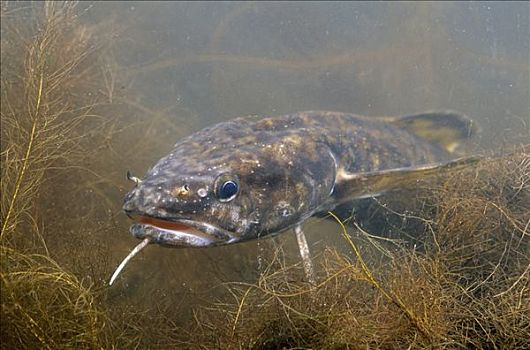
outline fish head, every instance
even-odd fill
[[[137,221],[130,229],[131,234],[140,239],[149,238],[150,242],[172,247],[203,247],[229,244],[273,235],[292,227],[312,215],[317,204],[323,201],[322,196],[327,196],[332,188],[334,176],[333,171],[323,180],[324,170],[332,168],[332,164],[322,164],[323,156],[330,162],[328,153],[314,155],[315,161],[300,156],[302,145],[280,142],[256,145],[251,139],[247,143],[240,139],[236,147],[220,144],[213,144],[197,137],[177,144],[171,153],[160,160],[134,188],[126,195],[123,208],[126,213]]]
[[[191,165],[189,158],[185,161],[179,160],[174,154],[164,158],[125,196],[123,208],[126,213],[137,222],[131,226],[130,231],[132,235],[140,239],[149,238],[151,242],[166,246],[181,247],[203,247],[216,245],[227,244],[237,241],[241,232],[231,224],[238,220],[244,209],[241,198],[236,199],[240,193],[240,183],[239,176],[227,167],[219,168],[211,162],[205,162],[198,159]]]

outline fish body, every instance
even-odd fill
[[[167,156],[163,157],[125,197],[123,209],[131,217],[138,221],[129,229],[134,236],[147,242],[173,247],[202,247],[228,244],[272,236],[298,226],[312,216],[332,210],[337,206],[356,199],[374,195],[410,184],[422,177],[437,173],[442,170],[466,164],[468,160],[454,160],[453,152],[460,141],[467,139],[474,132],[474,126],[468,118],[455,112],[433,112],[401,117],[368,117],[336,112],[308,111],[273,117],[243,117],[220,123],[201,130],[178,142]]]

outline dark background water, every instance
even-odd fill
[[[141,120],[149,125],[138,132],[108,141],[116,151],[114,159],[109,158],[104,176],[114,182],[106,191],[108,200],[98,202],[99,209],[108,214],[82,220],[96,220],[104,226],[112,219],[111,230],[83,238],[100,242],[107,253],[109,277],[114,268],[137,242],[128,232],[129,221],[121,211],[122,197],[132,186],[123,176],[128,169],[140,177],[182,137],[211,124],[244,115],[274,115],[310,109],[340,111],[366,115],[399,115],[434,109],[452,109],[465,113],[477,122],[482,131],[467,149],[468,153],[501,152],[511,145],[529,141],[530,132],[530,4],[523,2],[391,2],[229,2],[225,3],[203,2],[82,2],[79,19],[89,27],[102,28],[110,39],[102,68],[109,71],[107,83],[109,102],[127,107],[115,111],[123,126]],[[175,306],[175,310],[186,310],[197,291],[210,298],[207,291],[215,285],[229,281],[253,281],[263,268],[261,258],[276,245],[283,245],[287,261],[297,261],[298,253],[293,233],[285,233],[277,239],[209,249],[167,249],[151,246],[128,265],[110,292],[126,302],[148,303],[154,298]],[[305,227],[312,251],[318,254],[325,246],[343,244],[336,224],[315,219]],[[67,231],[59,244],[74,244],[80,235],[75,228]],[[119,148],[134,149],[135,155],[125,157]],[[78,188],[80,193],[89,196],[93,189]]]
[[[92,4],[85,17],[95,22],[112,20],[117,31],[114,44],[114,57],[131,81],[130,89],[141,93],[143,103],[156,109],[167,107],[167,118],[172,122],[178,122],[181,108],[193,112],[199,127],[238,116],[252,114],[265,115],[312,109],[335,110],[371,115],[399,115],[428,109],[449,108],[464,112],[479,122],[489,145],[497,145],[505,139],[513,139],[524,126],[522,119],[528,116],[529,74],[529,5],[525,3],[486,2],[482,3],[398,3],[346,2],[306,3],[302,2],[232,3],[139,3]]]

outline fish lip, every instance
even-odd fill
[[[157,244],[168,247],[205,247],[229,244],[239,240],[230,232],[208,223],[187,219],[161,218],[144,215],[134,217],[138,222],[130,226],[130,233],[135,237],[139,239],[149,238],[151,243]],[[143,220],[154,220],[159,223],[174,224],[179,224],[187,226],[187,229],[179,230],[157,226],[156,224],[140,222]]]

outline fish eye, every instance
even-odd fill
[[[228,178],[225,176],[220,177],[217,182],[217,189],[216,194],[218,198],[221,202],[227,202],[233,199],[237,194],[239,189],[239,185],[237,179],[232,178]]]

